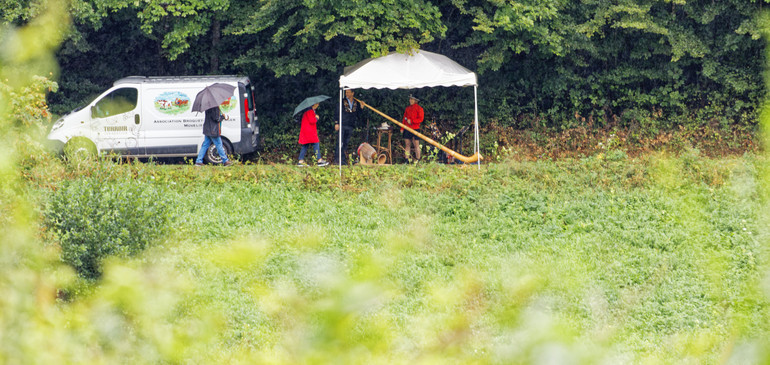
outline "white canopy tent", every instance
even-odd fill
[[[464,87],[469,86],[474,86],[474,97],[475,153],[479,153],[478,107],[477,98],[477,78],[475,73],[462,66],[443,55],[417,49],[413,54],[391,53],[385,56],[367,59],[344,69],[344,73],[340,78],[340,90],[339,115],[342,115],[342,99],[344,90],[360,88],[367,89],[373,88],[380,89],[406,89],[443,86],[445,87],[456,86]],[[341,147],[342,129],[340,127],[338,149],[338,156],[341,156]],[[340,167],[341,170],[341,158],[339,158]]]

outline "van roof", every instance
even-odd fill
[[[204,76],[130,76],[122,78],[114,82],[113,86],[124,84],[151,83],[151,84],[160,83],[201,82],[240,82],[244,84],[249,84],[249,77],[233,75],[206,75]]]

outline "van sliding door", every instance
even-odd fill
[[[150,85],[145,88],[142,101],[143,114],[146,120],[144,125],[146,154],[157,156],[197,156],[198,146],[203,137],[202,130],[204,113],[195,112],[191,110],[196,95],[206,84],[174,83],[164,84]]]

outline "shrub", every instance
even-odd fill
[[[101,274],[101,261],[108,256],[117,256],[124,257],[136,254],[164,235],[171,219],[170,209],[170,201],[161,191],[151,184],[142,182],[122,181],[103,182],[93,176],[65,182],[61,188],[53,194],[44,213],[46,226],[60,241],[62,261],[74,267],[80,276],[87,278],[98,278]]]
[[[40,76],[31,76],[26,84],[15,87],[6,80],[0,80],[0,98],[3,102],[0,108],[4,108],[5,119],[0,127],[0,133],[6,136],[12,135],[14,137],[8,139],[16,151],[19,165],[24,173],[40,165],[46,166],[51,164],[51,156],[44,142],[46,133],[51,123],[51,117],[46,100],[47,94],[58,91],[58,84],[50,79]]]

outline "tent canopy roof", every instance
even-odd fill
[[[367,59],[345,69],[343,74],[340,78],[340,88],[349,89],[361,88],[366,89],[372,88],[403,89],[442,86],[477,86],[476,74],[445,56],[427,51],[418,50],[412,55],[393,52],[385,56]]]

